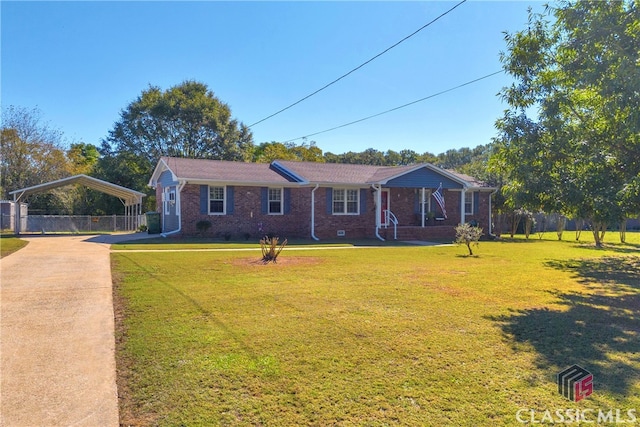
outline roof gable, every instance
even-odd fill
[[[393,177],[385,181],[384,185],[388,187],[425,188],[438,188],[441,184],[444,189],[459,189],[463,188],[464,184],[441,172],[436,168],[431,168],[424,165],[420,165],[422,166],[406,173],[400,174]]]

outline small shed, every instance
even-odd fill
[[[18,209],[16,209],[16,202],[8,200],[0,200],[0,230],[14,231],[17,219],[16,216]],[[20,222],[21,224],[21,228],[26,228],[28,205],[25,203],[19,203],[19,212],[21,212]]]

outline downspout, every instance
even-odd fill
[[[319,241],[320,240],[315,234],[315,191],[319,188],[319,184],[316,184],[315,188],[311,191],[311,236],[315,241]]]
[[[384,241],[386,240],[379,235],[379,229],[381,226],[380,222],[381,210],[381,188],[376,188],[374,184],[371,184],[371,186],[376,192],[376,220],[375,235],[379,240]]]
[[[493,235],[492,230],[493,232],[492,223],[492,196],[498,192],[498,189],[495,189],[494,191],[490,193],[489,198],[489,228],[488,235],[491,236]]]
[[[461,204],[460,211],[461,219],[460,223],[463,224],[466,222],[465,209],[465,203],[466,187],[463,187],[461,193]]]
[[[181,204],[181,191],[186,184],[186,181],[180,183],[177,189],[176,194],[176,211],[179,215],[178,228],[175,230],[166,233],[162,233],[161,236],[166,238],[167,236],[181,232],[182,221]]]

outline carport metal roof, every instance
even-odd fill
[[[119,198],[125,206],[137,205],[142,203],[142,199],[147,194],[104,181],[96,178],[81,174],[21,189],[12,191],[9,194],[13,195],[14,201],[18,201],[24,196],[32,194],[44,192],[53,189],[70,185],[79,184]]]

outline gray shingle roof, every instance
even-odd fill
[[[440,169],[430,165],[415,165],[391,167],[382,166],[286,161],[278,160],[271,164],[165,157],[161,157],[163,161],[179,179],[236,183],[290,184],[303,182],[308,183],[355,185],[364,185],[382,182],[422,167],[439,170],[445,175],[453,177],[471,187],[480,188],[484,187],[489,188],[486,184],[472,177],[450,170]]]
[[[490,188],[490,186],[486,183],[468,175],[460,173],[450,169],[443,169],[445,170],[450,174],[455,176],[461,180],[467,182],[467,184],[471,187],[475,187],[480,188],[485,187]]]
[[[168,157],[162,157],[162,159],[176,176],[181,179],[211,181],[247,183],[256,183],[260,182],[269,183],[287,183],[291,181],[284,177],[272,168],[270,164],[211,160]]]
[[[307,182],[324,183],[357,184],[364,184],[377,182],[381,180],[404,172],[416,166],[391,167],[345,164],[286,161],[278,161],[276,162],[299,176],[305,178]]]

